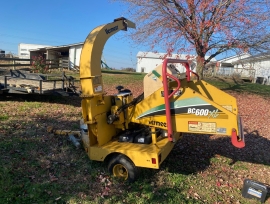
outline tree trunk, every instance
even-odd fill
[[[198,56],[197,59],[196,73],[198,74],[200,80],[203,79],[204,64],[204,57]]]

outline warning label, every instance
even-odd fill
[[[200,132],[215,133],[216,131],[216,123],[206,122],[190,121],[188,123],[188,129],[189,131]]]
[[[102,90],[102,86],[100,85],[101,86],[97,86],[94,88],[95,92],[101,92]]]
[[[221,106],[231,112],[233,111],[233,109],[231,105],[223,105]]]

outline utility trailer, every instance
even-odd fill
[[[66,76],[65,72],[62,73],[62,76],[48,75],[42,74],[30,73],[30,71],[18,70],[10,70],[10,73],[2,76],[0,76],[0,94],[8,93],[27,94],[39,94],[50,95],[50,94],[67,96],[74,95],[80,95],[76,88],[74,84],[75,79],[70,76]]]

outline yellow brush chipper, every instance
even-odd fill
[[[202,80],[191,70],[188,61],[175,59],[164,59],[163,64],[158,66],[144,78],[144,92],[135,99],[131,91],[121,86],[116,87],[117,90],[115,95],[105,95],[100,64],[103,49],[107,39],[121,30],[127,30],[127,28],[135,28],[135,24],[124,18],[119,18],[108,24],[97,27],[89,34],[84,43],[82,50],[80,61],[80,77],[82,93],[82,113],[83,117],[82,128],[82,139],[84,148],[91,160],[107,162],[109,172],[116,176],[133,182],[138,176],[138,167],[158,169],[173,148],[175,144],[181,137],[183,133],[212,134],[229,135],[234,146],[240,148],[245,146],[242,128],[241,119],[238,114],[237,102],[235,98]],[[174,67],[179,62],[186,70],[185,77]],[[191,73],[198,77],[196,80],[191,80]]]

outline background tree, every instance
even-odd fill
[[[137,28],[131,36],[135,43],[148,46],[153,52],[156,47],[160,47],[166,50],[168,54],[174,53],[195,54],[197,63],[196,71],[202,78],[204,66],[213,58],[222,53],[229,51],[239,52],[264,51],[269,48],[270,31],[269,27],[270,17],[269,7],[270,3],[266,0],[111,0],[125,3],[128,7],[128,18],[136,23]]]

